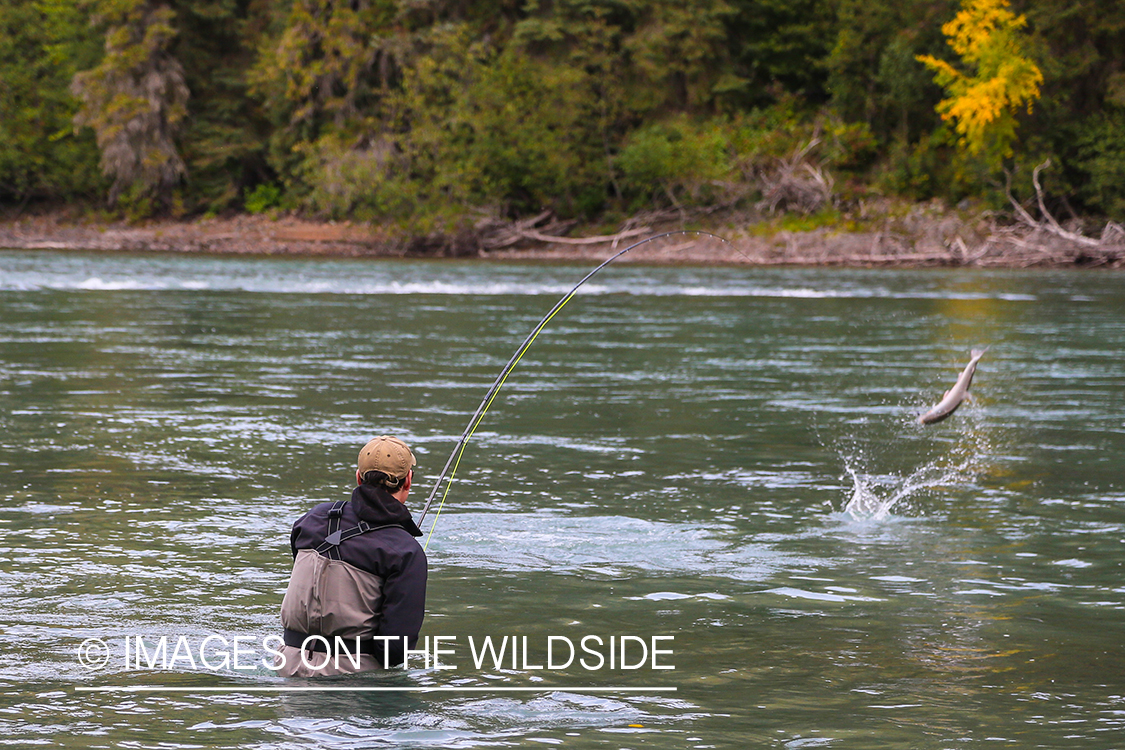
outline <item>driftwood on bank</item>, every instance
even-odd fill
[[[1096,240],[1050,219],[1035,220],[1026,205],[1011,218],[988,212],[974,216],[950,210],[937,202],[913,205],[903,212],[902,205],[860,201],[844,210],[849,230],[832,225],[809,231],[786,231],[754,211],[714,211],[712,206],[686,209],[688,220],[728,238],[732,243],[674,240],[646,246],[626,259],[647,262],[814,266],[1125,267],[1125,230],[1111,221]],[[423,236],[405,242],[380,227],[356,223],[313,222],[293,217],[240,216],[184,222],[153,222],[138,226],[77,223],[58,214],[43,214],[0,221],[0,248],[263,255],[335,256],[340,257],[483,256],[494,258],[599,261],[622,244],[654,233],[684,228],[678,210],[660,209],[634,215],[609,235],[572,237],[575,222],[561,221],[548,212],[516,222],[486,218],[458,233]]]
[[[822,163],[812,157],[820,141],[817,134],[790,155],[767,164],[748,164],[737,182],[712,185],[718,191],[704,207],[677,200],[667,186],[670,205],[634,214],[609,235],[577,236],[578,221],[558,219],[550,210],[512,221],[492,212],[454,228],[409,237],[377,225],[310,221],[295,217],[236,216],[228,219],[154,222],[143,225],[87,225],[66,221],[58,214],[0,221],[0,247],[89,250],[398,257],[481,256],[516,259],[599,260],[625,242],[695,224],[731,239],[729,244],[697,240],[653,243],[628,257],[635,261],[817,266],[961,266],[984,267],[1077,266],[1125,266],[1125,227],[1108,221],[1098,238],[1085,235],[1077,225],[1065,226],[1049,211],[1039,175],[1051,162],[1040,164],[1032,173],[1036,207],[1031,208],[1012,197],[1010,179],[1005,191],[1015,215],[954,211],[938,201],[908,205],[880,198],[843,202],[834,193],[834,181]],[[784,231],[785,222],[770,218],[783,214],[810,214],[832,205],[840,214],[838,225],[804,231]]]
[[[1119,262],[1125,252],[1125,231],[1119,223],[1107,221],[1100,238],[1095,238],[1064,228],[1047,207],[1044,192],[1039,177],[1041,172],[1051,166],[1051,160],[1047,159],[1035,167],[1032,173],[1032,183],[1036,193],[1036,200],[1041,219],[1035,219],[1025,207],[1012,195],[1010,173],[1005,186],[1005,192],[1019,222],[1029,229],[1031,233],[1021,237],[1009,229],[996,231],[997,237],[1003,237],[1008,243],[1046,255],[1063,255],[1058,259],[1064,261],[1074,253],[1068,253],[1074,245],[1083,249],[1079,256],[1085,265]],[[1060,239],[1063,243],[1041,241],[1043,234]]]
[[[479,234],[479,245],[482,250],[494,250],[529,241],[551,244],[572,245],[577,246],[607,244],[615,245],[622,240],[641,236],[653,232],[649,226],[638,226],[624,229],[616,234],[574,238],[561,234],[574,226],[575,222],[555,220],[551,211],[545,211],[529,219],[511,222],[505,222],[494,219],[486,219],[479,222],[475,228]]]
[[[756,180],[760,185],[762,198],[757,205],[758,209],[775,215],[778,211],[795,211],[805,214],[811,214],[832,203],[834,182],[831,176],[821,165],[809,162],[808,156],[820,143],[820,138],[814,136],[808,143],[797,149],[787,158],[779,160],[775,168],[759,175]]]

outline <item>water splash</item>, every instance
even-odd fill
[[[842,512],[854,520],[884,520],[895,514],[913,510],[912,501],[930,495],[945,494],[974,483],[978,477],[992,471],[998,434],[989,425],[985,409],[969,408],[958,412],[957,420],[937,430],[920,426],[914,417],[926,408],[921,402],[908,401],[888,406],[887,411],[869,419],[860,419],[852,434],[829,443],[822,440],[821,444],[835,451],[844,467],[845,473],[841,480],[850,479],[851,491]]]
[[[866,519],[883,520],[895,513],[911,509],[911,501],[935,492],[973,483],[982,472],[987,471],[992,450],[990,435],[982,426],[980,414],[969,413],[962,420],[962,428],[952,441],[939,440],[931,443],[922,436],[927,433],[899,434],[887,442],[897,447],[881,451],[877,459],[855,444],[848,446],[838,444],[836,448],[851,484],[851,493],[843,512],[856,520]],[[911,456],[920,463],[912,467],[901,462]],[[871,470],[874,465],[880,465],[880,471]],[[888,464],[896,468],[887,469]]]
[[[906,506],[911,499],[931,489],[960,483],[970,478],[973,472],[971,458],[952,465],[942,460],[927,463],[905,476],[894,474],[872,474],[863,472],[856,467],[848,457],[844,456],[845,469],[852,481],[852,494],[843,511],[854,518],[882,520],[888,517],[896,507]]]

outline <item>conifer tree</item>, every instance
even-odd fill
[[[71,89],[83,102],[75,123],[91,127],[95,132],[104,173],[114,180],[109,192],[110,205],[124,202],[133,211],[141,215],[172,207],[175,191],[187,172],[175,140],[187,111],[188,91],[180,63],[168,51],[177,32],[172,25],[174,13],[167,5],[149,0],[102,0],[98,7],[100,20],[107,25],[104,59],[96,68],[76,75]]]
[[[98,152],[91,136],[75,133],[71,122],[78,105],[68,91],[71,80],[77,68],[92,65],[100,46],[89,38],[87,18],[76,4],[62,0],[0,0],[0,202],[14,201],[18,207],[35,200],[81,196],[101,187],[96,165]]]

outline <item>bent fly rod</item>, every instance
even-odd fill
[[[471,418],[437,478],[416,523],[420,527],[447,474],[448,478],[426,541],[427,548],[467,445],[509,375],[546,325],[573,297],[579,288],[609,264],[638,247],[658,239],[679,234],[691,234],[708,236],[729,243],[725,238],[708,232],[695,230],[678,230],[654,235],[633,244],[614,254],[588,273],[556,303],[531,331],[501,371]]]

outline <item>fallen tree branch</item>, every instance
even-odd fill
[[[575,221],[550,221],[537,231],[535,227],[553,216],[552,210],[545,210],[538,215],[513,222],[502,221],[490,216],[477,223],[475,230],[480,237],[479,244],[484,249],[497,249],[513,245],[527,239],[527,232],[539,232],[543,234],[556,234],[566,231],[576,223]]]
[[[1114,237],[1115,233],[1109,226],[1112,222],[1108,223],[1101,239],[1096,239],[1064,229],[1046,207],[1043,189],[1039,180],[1040,172],[1051,165],[1051,160],[1047,159],[1033,169],[1032,182],[1036,192],[1037,203],[1044,220],[1036,220],[1028,212],[1011,194],[1011,174],[1006,172],[1005,192],[1019,219],[1033,229],[1047,232],[1068,241],[1085,247],[1104,248],[1110,244],[1117,244]]]
[[[639,227],[621,232],[616,234],[582,238],[571,238],[547,235],[533,230],[516,230],[525,238],[541,242],[574,245],[588,245],[617,242],[621,240],[649,233],[653,231],[648,227]]]
[[[1048,223],[1049,231],[1067,240],[1090,247],[1100,247],[1103,242],[1064,229],[1047,209],[1045,204],[1043,191],[1039,181],[1039,174],[1041,170],[1050,166],[1049,158],[1033,169],[1032,181],[1036,191],[1038,203],[1042,214]]]
[[[756,207],[775,215],[780,207],[789,210],[795,209],[807,215],[832,202],[833,182],[831,176],[826,174],[821,167],[804,161],[808,155],[820,142],[819,137],[815,136],[788,158],[779,160],[773,171],[760,176],[762,196]]]
[[[1016,212],[1017,217],[1023,222],[1034,229],[1041,229],[1041,224],[1031,216],[1029,212],[1013,197],[1011,190],[1011,174],[1005,167],[1005,192],[1006,196]]]

